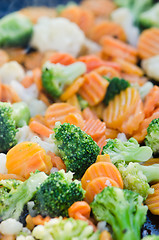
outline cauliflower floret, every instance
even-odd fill
[[[57,148],[53,141],[51,137],[47,138],[46,140],[42,140],[40,137],[36,136],[35,136],[31,138],[31,142],[33,142],[37,143],[44,149],[45,149],[46,152],[50,151],[54,153],[57,151]]]
[[[47,108],[46,104],[42,101],[37,99],[31,99],[31,100],[27,102],[30,112],[31,117],[35,117],[33,116],[38,115],[41,114],[39,115],[44,115]]]
[[[5,235],[5,234],[10,235],[16,235],[21,231],[23,226],[22,223],[21,223],[18,221],[14,219],[10,218],[6,220],[1,222],[0,227],[0,232]]]
[[[113,11],[111,15],[111,19],[121,25],[123,28],[127,37],[128,42],[132,45],[135,46],[136,46],[138,41],[139,35],[139,29],[133,24],[134,20],[131,11],[127,8],[118,8],[118,9]]]
[[[63,18],[54,18],[52,19],[47,17],[43,17],[38,20],[38,24],[34,25],[34,30],[30,45],[33,47],[37,48],[39,51],[43,52],[49,50],[56,50],[60,52],[65,52],[69,53],[75,57],[77,56],[80,51],[81,48],[85,41],[85,36],[83,32],[76,24],[71,22],[67,19]]]
[[[158,81],[159,81],[159,66],[158,68],[159,62],[159,55],[156,55],[156,56],[143,60],[141,64],[142,66],[142,67],[146,73],[149,77],[154,79]]]
[[[18,128],[18,132],[16,134],[17,144],[25,141],[31,141],[31,139],[36,135],[30,130],[29,126],[23,126],[22,128]]]
[[[12,80],[14,80],[20,82],[21,82],[25,75],[24,69],[23,68],[20,64],[15,61],[11,61],[11,62],[6,63],[1,66],[0,69],[0,78],[2,83],[6,84],[10,84]]]
[[[0,173],[3,174],[7,174],[8,171],[6,167],[6,154],[2,153],[0,153]]]

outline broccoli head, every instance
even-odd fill
[[[49,95],[55,98],[58,98],[62,94],[65,87],[71,85],[72,82],[78,77],[86,72],[86,65],[82,62],[76,62],[67,66],[62,65],[58,63],[57,64],[49,63],[51,62],[46,62],[43,67],[42,74],[42,83],[44,88]]]
[[[6,180],[1,180],[0,183],[0,194],[6,194],[13,190],[14,190],[22,183],[23,183],[22,181],[13,179],[8,179]]]
[[[17,182],[17,183],[13,181],[11,190],[9,190],[3,192],[5,193],[0,195],[0,218],[3,220],[7,220],[5,219],[12,218],[18,220],[23,210],[25,204],[32,199],[40,184],[45,180],[46,180],[47,176],[44,172],[39,172],[31,175],[25,182],[21,183]],[[4,189],[9,188],[8,186],[9,182],[5,182],[0,181],[0,187],[3,187]],[[20,184],[19,185],[15,187],[15,185]]]
[[[159,118],[155,119],[153,119],[149,125],[147,129],[147,134],[145,138],[145,144],[151,148],[153,152],[154,155],[159,153]]]
[[[59,171],[54,173],[51,173],[47,179],[41,184],[36,193],[34,199],[34,204],[35,202],[34,208],[37,212],[43,216],[45,216],[49,215],[50,217],[63,216],[68,216],[68,209],[73,203],[77,201],[81,201],[84,197],[85,191],[82,189],[81,182],[77,180],[72,181],[73,175],[71,172],[65,173],[63,169]]]
[[[132,161],[133,162],[143,162],[148,160],[152,155],[152,151],[150,147],[144,146],[142,146],[141,148],[136,139],[132,138],[131,138],[127,141],[124,142],[116,138],[115,139],[111,139],[107,141],[107,143],[103,148],[102,154],[109,154],[111,160],[114,164],[121,161],[125,161],[127,163]]]
[[[105,221],[111,225],[113,232],[114,238],[117,240],[140,240],[140,229],[145,221],[147,212],[147,206],[143,206],[143,198],[139,194],[126,189],[124,190],[119,188],[113,187],[106,187],[101,193],[97,194],[94,200],[91,204],[92,210],[95,217],[98,221]]]
[[[159,27],[159,3],[155,3],[157,4],[153,5],[153,7],[146,11],[141,14],[139,18],[140,24],[145,27]]]
[[[107,89],[106,94],[103,101],[106,106],[107,106],[110,100],[114,99],[115,96],[119,94],[120,94],[121,91],[126,89],[126,88],[130,87],[130,83],[127,81],[123,79],[120,79],[116,77],[111,80],[110,81],[110,82]]]
[[[88,107],[89,103],[88,105],[88,102],[79,95],[77,95],[77,97],[81,110],[83,110]]]
[[[80,179],[83,175],[89,166],[95,162],[98,155],[100,151],[100,149],[96,143],[91,137],[91,136],[87,134],[78,127],[74,126],[76,125],[71,125],[68,123],[61,124],[57,123],[55,128],[54,129],[55,134],[54,135],[54,142],[58,149],[58,153],[63,160],[66,166],[66,170],[69,171],[74,172],[74,177],[78,179]]]
[[[64,240],[73,240],[71,239],[78,240],[99,240],[99,231],[94,232],[92,226],[88,225],[89,224],[85,221],[72,219],[73,218],[64,219],[61,217],[53,219],[52,219],[43,226],[41,225],[34,228],[32,234],[36,239],[45,240],[45,239]]]

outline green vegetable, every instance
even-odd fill
[[[34,204],[35,202],[34,208],[37,212],[37,213],[43,215],[41,216],[45,216],[49,215],[50,217],[63,216],[68,216],[68,209],[73,203],[77,201],[81,201],[84,197],[85,192],[82,188],[81,186],[81,182],[77,180],[73,181],[72,182],[73,174],[72,172],[65,173],[64,170],[60,170],[60,171],[50,174],[48,178],[41,184],[36,193],[34,199]]]
[[[76,62],[67,66],[62,65],[58,63],[57,64],[53,64],[53,63],[48,62],[43,66],[42,75],[42,83],[44,88],[49,95],[50,93],[50,96],[57,98],[62,94],[65,87],[69,85],[78,77],[86,72],[86,66],[84,63],[80,62]]]
[[[23,183],[22,181],[13,179],[9,179],[5,180],[1,180],[0,183],[0,195],[3,194],[7,194],[11,191],[16,189],[21,183]]]
[[[155,235],[150,235],[145,237],[141,240],[159,240],[159,236]]]
[[[0,20],[0,47],[9,47],[22,46],[26,46],[28,43],[31,37],[33,29],[33,26],[29,19],[23,15],[19,13],[13,13],[7,15]]]
[[[91,204],[92,210],[95,217],[98,221],[105,221],[111,225],[113,232],[113,239],[118,240],[140,240],[140,229],[143,224],[146,220],[147,206],[142,205],[143,199],[140,195],[127,189],[123,190],[119,188],[111,187],[106,187],[101,193],[97,194],[94,200]]]
[[[121,161],[125,161],[126,163],[133,162],[142,162],[146,161],[151,158],[152,154],[152,151],[150,147],[144,146],[142,146],[141,148],[136,139],[132,138],[131,138],[127,141],[123,142],[120,140],[116,138],[115,139],[109,140],[108,139],[107,143],[103,148],[102,154],[109,154],[111,159],[112,163],[116,163]]]
[[[140,24],[145,27],[159,27],[159,3],[156,3],[154,6],[147,11],[142,13],[139,18]]]
[[[16,136],[16,131],[17,133],[15,121],[12,117],[13,110],[11,104],[9,103],[0,102],[0,152],[6,152],[17,143]]]
[[[32,235],[37,239],[44,240],[48,239],[49,240],[53,239],[56,240],[99,240],[99,231],[94,232],[93,229],[93,227],[89,225],[88,224],[86,221],[79,220],[75,220],[71,218],[65,219],[65,220],[61,217],[59,218],[50,220],[49,222],[45,223],[45,225],[43,226],[38,226],[33,229]]]
[[[147,134],[145,138],[145,144],[151,148],[153,152],[154,155],[159,153],[159,118],[152,120],[147,129]]]
[[[80,105],[82,111],[83,110],[88,107],[88,102],[85,100],[79,95],[77,95],[78,101]]]
[[[12,104],[13,111],[12,116],[15,121],[16,125],[16,127],[22,127],[26,125],[28,125],[30,117],[30,111],[28,105],[24,102],[20,102]]]
[[[43,172],[39,172],[31,175],[26,181],[22,183],[14,189],[13,188],[7,193],[6,191],[6,194],[0,195],[0,216],[2,220],[5,220],[9,218],[13,218],[17,220],[18,220],[23,210],[24,205],[33,198],[34,195],[37,190],[37,187],[39,187],[41,183],[45,181],[47,177],[47,175]],[[2,180],[1,183],[2,185]]]
[[[56,147],[57,146],[58,150],[58,154],[60,155],[64,162],[66,166],[66,170],[74,172],[74,177],[78,179],[80,179],[83,175],[89,166],[95,162],[98,155],[100,151],[100,149],[96,143],[91,137],[91,136],[87,134],[78,127],[74,126],[76,125],[71,125],[68,123],[61,124],[57,123],[54,129],[55,134],[53,136]]]
[[[157,164],[156,164],[149,166],[140,165],[139,163],[132,163],[132,162],[127,165],[123,163],[119,163],[117,166],[120,172],[124,183],[124,187],[127,189],[134,191],[138,193],[139,193],[145,200],[148,195],[148,194],[152,194],[154,191],[149,185],[148,183],[154,181],[158,182],[159,180],[159,165]]]
[[[115,98],[116,95],[120,94],[121,91],[124,90],[130,86],[130,83],[127,81],[123,79],[120,79],[116,77],[112,79],[109,84],[107,89],[105,97],[103,101],[106,106],[108,105],[109,101],[110,101]]]

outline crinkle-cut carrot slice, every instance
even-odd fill
[[[97,120],[98,118],[98,117],[95,111],[90,109],[88,106],[87,108],[86,108],[82,111],[82,115],[85,121],[86,120],[92,119]]]
[[[76,94],[75,94],[72,96],[68,99],[67,99],[66,103],[67,103],[75,107],[80,111],[81,109],[78,99]]]
[[[82,86],[79,90],[79,94],[87,101],[88,101],[89,105],[94,106],[101,102],[105,96],[106,90],[109,84],[107,80],[103,78],[97,73],[94,71],[92,71],[84,76],[85,80]]]
[[[59,63],[63,65],[69,65],[75,62],[76,60],[74,57],[67,53],[62,53],[57,52],[53,53],[49,59],[50,62],[55,63],[53,64]]]
[[[138,130],[140,123],[144,120],[145,116],[143,108],[143,103],[141,99],[140,99],[136,107],[135,111],[131,116],[130,114],[129,118],[124,121],[121,126],[119,130],[122,132],[125,132],[123,133],[131,135],[137,130]]]
[[[119,40],[109,36],[104,36],[101,41],[101,45],[102,43],[104,53],[110,57],[115,58],[120,58],[124,59],[129,62],[134,63],[138,62],[137,61],[137,57],[138,53],[137,49]]]
[[[118,183],[112,179],[108,177],[98,177],[89,182],[85,190],[86,190],[85,199],[86,202],[90,204],[93,200],[96,194],[100,193],[105,187],[110,186],[119,187]]]
[[[130,87],[125,90],[120,92],[120,94],[116,95],[114,99],[110,101],[103,114],[103,118],[108,128],[118,129],[120,132],[120,129],[124,121],[128,119],[131,114],[133,114],[139,102],[140,98],[140,96],[138,90],[134,88]]]
[[[122,41],[126,41],[126,35],[124,29],[117,23],[110,21],[106,20],[108,21],[103,21],[98,23],[94,25],[93,26],[90,31],[89,36],[90,39],[98,43],[100,43],[101,40],[103,36],[110,36],[115,37],[121,40]]]
[[[66,8],[61,12],[60,16],[66,18],[75,23],[83,30],[85,34],[87,34],[94,23],[94,16],[92,12],[88,9],[83,9],[82,7],[78,6],[70,6]]]
[[[119,132],[119,131],[114,129],[108,128],[106,128],[106,132],[105,133],[106,139],[113,139],[117,138],[117,136]]]
[[[43,116],[39,114],[37,115],[36,115],[30,119],[29,123],[30,123],[35,120],[35,121],[39,121],[37,122],[41,123],[45,125],[45,123],[44,116]]]
[[[103,155],[98,155],[97,158],[96,162],[111,162],[110,155],[109,154],[105,154]]]
[[[159,158],[152,158],[146,161],[147,162],[142,163],[142,165],[147,166],[149,166],[155,164],[159,164]]]
[[[145,201],[146,205],[147,205],[149,210],[150,210],[152,214],[157,215],[159,215],[159,183],[153,185],[150,187],[154,188],[154,192],[153,194],[149,194],[146,200]]]
[[[69,86],[65,89],[63,93],[60,97],[61,101],[65,101],[67,100],[79,91],[80,87],[83,85],[85,80],[84,77],[79,77],[81,78],[78,78]]]
[[[96,141],[97,145],[101,148],[100,153],[102,152],[103,148],[106,144],[106,137],[107,136],[103,135],[97,140]]]
[[[43,53],[38,51],[34,52],[31,52],[27,54],[25,54],[23,61],[23,63],[24,67],[28,70],[32,70],[36,68],[40,68],[42,64],[43,57]]]
[[[40,121],[32,120],[29,124],[30,129],[37,134],[43,137],[47,137],[47,138],[54,132],[49,128],[44,125],[45,124],[38,122]]]
[[[148,80],[148,78],[144,76],[143,77],[139,77],[139,76],[133,74],[121,73],[121,78],[125,79],[126,80],[132,84],[136,84],[135,83],[139,84],[139,86],[143,86]]]
[[[89,9],[96,17],[103,17],[101,16],[108,18],[113,10],[117,7],[116,6],[114,2],[110,0],[84,0],[83,2],[82,0],[81,6],[85,8],[85,9]]]
[[[120,65],[121,71],[128,74],[137,75],[137,76],[142,77],[144,74],[143,70],[139,67],[136,65],[125,60],[121,58],[115,58],[114,61],[118,63]]]
[[[102,66],[94,70],[95,71],[100,75],[103,76],[110,78],[110,79],[114,77],[120,77],[120,75],[119,71],[118,71],[111,67],[107,66]]]
[[[92,55],[87,55],[79,57],[78,60],[79,61],[84,62],[86,64],[87,68],[87,72],[89,72],[93,70],[102,66],[109,67],[110,67],[116,70],[117,71],[121,70],[120,69],[120,68],[119,64],[111,61],[103,61],[99,56],[91,54]]]
[[[31,86],[32,85],[34,81],[33,82],[33,77],[28,75],[26,75],[21,82],[21,83],[23,86],[23,87],[27,88]]]
[[[0,66],[1,66],[9,61],[9,57],[8,53],[4,50],[0,49]]]
[[[159,118],[159,108],[157,108],[152,114],[150,117],[144,119],[140,125],[139,124],[139,128],[138,131],[135,132],[133,136],[136,140],[140,143],[144,141],[145,137],[147,134],[147,129],[149,125],[153,119]]]
[[[35,172],[36,170],[43,171],[48,174],[51,168],[52,168],[51,157],[46,154],[45,150],[36,143],[30,142],[23,142],[16,145],[8,151],[7,155],[6,166],[8,170],[8,173],[15,174],[19,175],[25,178],[28,178],[31,172]]]
[[[40,68],[36,68],[32,71],[33,73],[33,80],[36,85],[38,90],[39,90],[39,92],[43,90],[42,80],[42,76],[41,78],[42,74],[41,69]]]
[[[68,114],[73,113],[80,113],[80,111],[75,107],[67,103],[55,103],[51,105],[47,108],[45,115],[45,121],[46,125],[50,128],[54,128],[56,122],[59,121],[63,124],[65,122],[65,118]]]
[[[140,35],[138,42],[138,47],[139,57],[142,59],[150,58],[151,57],[159,54],[159,29],[157,28],[149,28],[151,29],[144,30]]]
[[[103,120],[103,112],[105,108],[104,102],[103,104],[102,102],[97,105],[93,107],[91,107],[91,110],[96,113],[97,117],[102,120]]]
[[[69,217],[73,217],[71,218],[77,219],[76,217],[77,213],[79,213],[86,218],[89,219],[91,211],[91,209],[88,203],[84,201],[78,201],[74,203],[73,203],[69,209],[68,210]]]
[[[159,87],[155,85],[150,91],[146,97],[145,96],[144,106],[144,110],[146,118],[150,116],[151,116],[152,112],[156,109],[155,108],[159,107]]]
[[[2,84],[0,82],[1,88],[1,97],[0,101],[5,102],[15,103],[16,102],[20,102],[21,100],[20,98],[12,87],[8,85]]]
[[[94,179],[98,177],[108,177],[112,179],[118,183],[119,187],[123,188],[123,181],[120,173],[114,164],[107,162],[99,162],[92,164],[86,171],[81,180],[82,186],[85,190],[87,186],[89,182],[90,182]]]
[[[39,100],[43,101],[47,107],[50,106],[50,101],[46,94],[42,92],[40,92],[39,95]]]
[[[51,157],[51,161],[53,165],[53,167],[55,167],[59,170],[64,169],[66,172],[66,166],[63,161],[59,156],[56,156],[56,154],[51,152],[52,151],[47,152],[47,154]]]
[[[84,125],[82,129],[84,131],[93,138],[94,141],[96,141],[104,135],[105,135],[106,126],[104,122],[103,122],[98,119],[97,120],[93,119],[87,119],[89,120],[85,120]]]
[[[15,174],[4,174],[0,173],[0,180],[12,179],[21,180],[19,181],[24,181],[27,180],[23,177],[19,175]]]
[[[84,124],[85,126],[84,120],[81,114],[79,113],[69,113],[65,118],[65,122],[75,125],[78,127],[80,127],[83,131]]]

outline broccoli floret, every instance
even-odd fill
[[[11,13],[13,14],[9,14],[1,19],[0,22],[0,47],[7,47],[22,46],[26,46],[28,43],[31,37],[33,30],[33,26],[31,22],[28,18],[23,15],[19,13]]]
[[[139,18],[140,24],[145,27],[159,27],[159,3],[155,4],[152,8],[147,11],[142,13]]]
[[[23,210],[24,205],[33,198],[34,195],[37,190],[37,186],[38,188],[42,182],[46,180],[47,176],[44,172],[39,172],[33,174],[24,182],[20,184],[14,189],[12,188],[9,192],[2,195],[0,195],[0,216],[2,220],[7,220],[5,219],[12,218],[18,220]]]
[[[95,162],[98,155],[100,151],[100,149],[96,143],[91,137],[91,136],[87,134],[78,127],[74,125],[70,125],[69,123],[65,123],[63,124],[56,124],[56,126],[54,129],[55,134],[53,136],[56,147],[57,146],[60,157],[62,158],[66,166],[66,170],[69,171],[74,172],[74,177],[78,179],[80,179],[83,175],[89,166]]]
[[[145,138],[145,144],[151,148],[153,152],[154,156],[155,155],[159,153],[159,118],[155,119],[153,119],[149,125],[147,129],[147,134]]]
[[[116,77],[112,79],[109,84],[107,89],[105,97],[103,101],[106,106],[107,106],[110,100],[114,99],[115,96],[119,94],[120,94],[121,91],[124,90],[130,86],[130,83],[127,81],[123,79],[120,79]]]
[[[55,64],[48,62],[47,61],[43,67],[42,74],[42,82],[43,86],[47,93],[51,96],[55,98],[57,98],[62,94],[65,87],[69,85],[78,77],[86,72],[86,66],[85,64],[81,62],[77,62],[66,66],[59,64],[60,63]]]
[[[32,235],[37,239],[44,240],[48,239],[61,240],[99,240],[99,231],[94,232],[92,226],[88,225],[89,224],[85,221],[72,219],[73,218],[64,219],[63,220],[61,216],[60,218],[52,219],[43,226],[38,226],[33,229]]]
[[[145,237],[141,240],[159,240],[159,236],[155,235],[149,235]]]
[[[77,95],[78,100],[81,110],[83,110],[89,106],[87,105],[89,105],[87,101],[83,99],[80,95]]]
[[[126,189],[124,190],[119,188],[111,187],[106,187],[101,193],[97,194],[94,200],[91,204],[92,210],[95,217],[98,221],[105,221],[111,225],[113,231],[114,239],[119,240],[140,240],[140,229],[143,224],[146,220],[147,206],[143,206],[142,201],[143,203],[143,198],[139,194]]]
[[[121,161],[125,161],[127,163],[132,161],[133,162],[144,162],[151,158],[152,154],[152,151],[150,147],[144,146],[142,146],[141,148],[136,139],[132,138],[131,138],[127,141],[124,142],[116,138],[115,139],[111,139],[107,141],[107,143],[103,148],[102,154],[109,154],[111,160],[114,164]]]
[[[64,170],[60,170],[60,171],[53,173],[52,172],[46,180],[46,181],[41,184],[36,193],[34,199],[34,204],[35,202],[34,208],[37,212],[43,216],[45,216],[49,215],[50,217],[63,216],[68,216],[68,209],[73,203],[77,201],[81,201],[84,197],[85,191],[82,189],[81,182],[77,180],[73,181],[72,182],[73,174],[72,172],[65,173]]]
[[[20,102],[12,104],[13,112],[12,116],[15,121],[16,125],[16,127],[20,128],[21,127],[26,126],[24,125],[28,125],[30,117],[30,111],[28,105],[24,102]]]
[[[149,166],[145,166],[141,165],[138,163],[132,163],[132,162],[127,165],[124,163],[119,163],[117,166],[120,172],[124,183],[124,187],[127,189],[134,191],[138,193],[145,199],[147,198],[148,194],[152,194],[154,191],[150,186],[148,183],[152,181],[159,181],[159,176],[158,171],[159,173],[159,168],[158,164]]]
[[[13,179],[9,179],[5,180],[1,180],[0,183],[0,194],[6,194],[13,190],[17,189],[18,186],[22,183],[23,183],[22,181]]]
[[[15,121],[12,117],[13,110],[11,105],[10,103],[6,103],[0,102],[0,152],[6,152],[17,143],[16,136],[16,131],[17,133]]]

